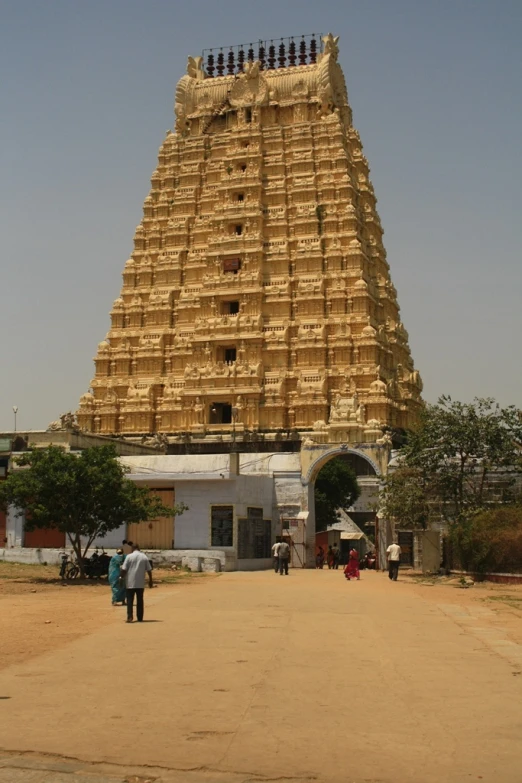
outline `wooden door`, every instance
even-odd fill
[[[174,545],[174,514],[143,522],[127,524],[127,539],[137,544],[143,549],[172,549]],[[173,507],[175,502],[175,494],[173,488],[157,488],[149,490],[157,495],[165,506]]]

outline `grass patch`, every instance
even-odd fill
[[[41,582],[51,582],[60,581],[59,572],[61,566],[55,565],[54,566],[39,564],[23,564],[0,561],[0,579],[18,581]]]

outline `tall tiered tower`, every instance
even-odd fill
[[[329,34],[318,42],[313,36],[262,44],[190,59],[176,90],[176,127],[163,141],[130,258],[125,265],[121,295],[113,304],[111,330],[98,348],[92,391],[82,396],[77,418],[83,430],[131,435],[161,433],[182,438],[280,438],[304,432],[318,442],[373,442],[382,437],[384,427],[408,427],[414,422],[420,406],[421,379],[413,364],[382,241],[382,231],[367,162],[352,120],[343,74],[338,62],[338,39]]]

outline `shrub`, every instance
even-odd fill
[[[522,506],[505,506],[478,513],[455,525],[451,532],[451,540],[462,569],[480,573],[495,572],[522,573]]]

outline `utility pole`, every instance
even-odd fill
[[[14,418],[14,431],[16,434],[17,428],[17,418],[18,406],[14,405],[12,409],[13,410]]]

